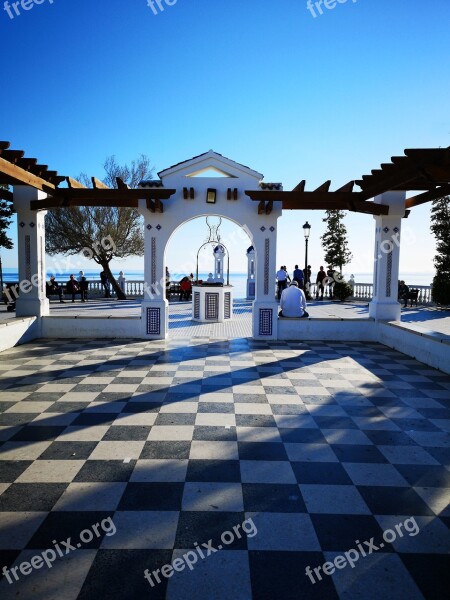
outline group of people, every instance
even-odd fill
[[[289,283],[296,282],[299,289],[304,291],[304,294],[307,299],[311,299],[310,293],[311,273],[312,275],[311,266],[307,265],[306,269],[300,269],[298,265],[295,265],[292,278],[288,274],[286,265],[282,265],[276,274],[277,282],[277,299],[280,301],[282,293],[288,286]],[[325,288],[326,284],[328,286],[330,300],[334,299],[333,291],[335,280],[335,271],[331,266],[325,271],[321,265],[316,278],[316,299],[323,300]]]
[[[88,283],[82,271],[81,270],[78,279],[75,279],[75,275],[71,274],[69,279],[65,285],[67,293],[72,295],[72,302],[75,302],[75,295],[79,293],[81,297],[81,301],[83,302],[87,301],[88,287]],[[46,296],[54,295],[58,295],[60,303],[64,303],[63,295],[64,293],[63,288],[56,280],[55,276],[53,274],[46,286]]]
[[[81,302],[86,302],[88,299],[88,289],[89,285],[83,271],[80,271],[77,279],[72,273],[69,279],[66,283],[65,286],[66,293],[72,295],[72,302],[75,302],[75,295],[80,294]],[[57,295],[59,298],[60,303],[64,303],[64,291],[63,286],[58,283],[54,275],[52,275],[46,285],[46,296]],[[100,276],[101,282],[104,289],[105,298],[111,297],[109,280],[105,271],[101,271]]]

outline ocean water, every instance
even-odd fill
[[[400,279],[405,280],[406,284],[410,286],[418,286],[422,285],[427,286],[431,284],[434,274],[432,273],[405,273],[400,273]],[[230,273],[230,283],[234,288],[234,298],[242,298],[246,296],[247,273]],[[3,282],[18,281],[18,273],[17,269],[11,268],[3,268]],[[134,271],[127,271],[123,269],[126,280],[132,280],[143,281],[144,275],[142,270]],[[373,283],[373,277],[372,273],[354,273],[356,283]],[[94,270],[96,271],[85,270],[84,273],[87,280],[100,280],[99,274],[101,269]],[[68,281],[70,273],[65,274],[56,274],[57,281],[62,282]],[[172,271],[171,276],[171,280],[178,281],[186,274],[178,274]],[[209,274],[201,271],[198,278],[206,280]],[[120,271],[113,271],[114,276],[118,277]],[[50,269],[47,273],[47,279],[52,273]],[[350,273],[344,273],[344,275],[348,280]],[[315,281],[315,273],[313,273],[313,281]],[[274,286],[276,281],[274,273]],[[73,273],[77,276],[78,272]]]

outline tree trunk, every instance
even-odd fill
[[[109,262],[101,262],[101,266],[105,272],[111,285],[113,289],[116,294],[118,300],[126,300],[127,298],[126,296],[115,279],[111,271],[109,266]]]

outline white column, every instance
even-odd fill
[[[252,301],[255,297],[256,292],[255,285],[256,285],[255,278],[256,267],[255,262],[255,252],[253,247],[247,251],[248,266],[247,287],[247,299]]]
[[[18,259],[20,291],[16,304],[16,313],[17,317],[32,316],[41,317],[49,314],[49,303],[45,293],[46,270],[45,265],[45,216],[48,211],[35,211],[30,209],[30,201],[35,200],[44,200],[48,195],[28,186],[14,186],[14,207],[17,213],[18,233]]]
[[[276,225],[276,220],[273,226],[264,226],[264,231],[259,230],[252,242],[256,252],[256,298],[253,304],[253,337],[260,339],[277,339],[278,331],[278,304],[275,298],[276,256],[277,233],[275,225]]]
[[[144,218],[144,297],[141,310],[143,325],[143,331],[145,339],[166,339],[168,335],[168,303],[166,296],[165,260],[164,255],[167,239],[167,233],[164,227],[164,215],[159,213],[150,213],[145,206],[145,201],[140,201],[140,211]]]
[[[389,214],[375,217],[376,226],[375,239],[374,272],[373,298],[369,305],[369,316],[377,320],[400,320],[401,306],[397,299],[399,270],[401,225],[401,221],[404,216],[406,192],[389,192],[375,198],[375,202],[382,204],[389,205]]]

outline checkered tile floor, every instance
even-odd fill
[[[0,354],[0,568],[8,567],[0,584],[1,599],[77,599],[263,600],[332,599],[439,599],[447,597],[450,584],[450,377],[377,344],[260,342],[247,339],[221,340],[196,338],[166,342],[38,341]],[[192,570],[179,567],[153,586],[143,577],[189,552],[196,554],[203,544],[223,549],[197,561]],[[338,556],[371,540],[380,549],[360,558],[354,568],[343,566]],[[382,533],[404,522],[403,535],[382,547]],[[247,533],[226,544],[223,535],[246,521]],[[334,560],[342,566],[329,576],[317,568]],[[52,548],[56,558],[49,569],[38,556]],[[308,566],[316,574],[314,584],[304,572]],[[72,551],[63,542],[80,548]]]

